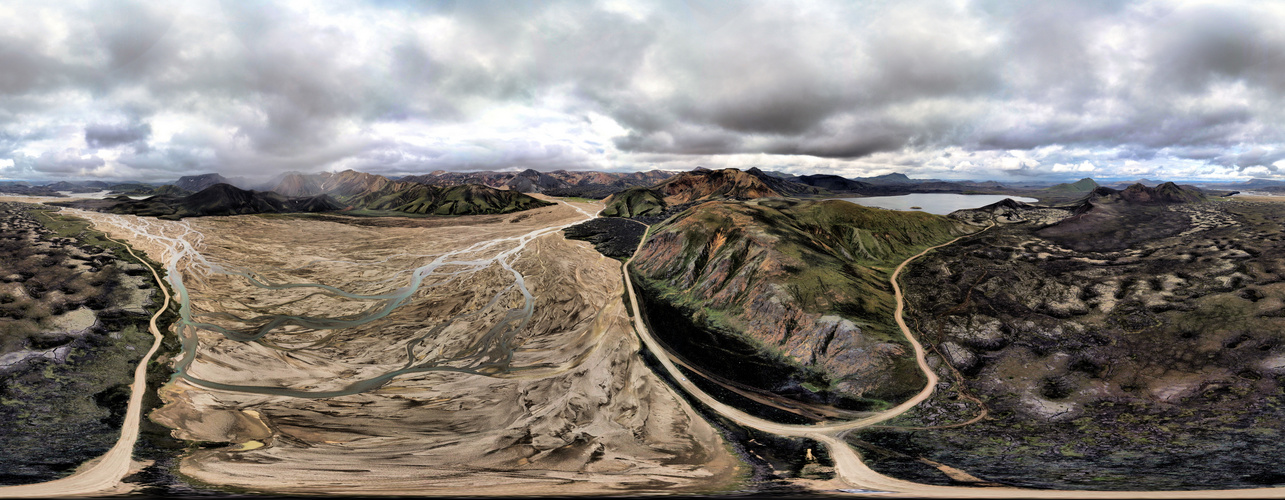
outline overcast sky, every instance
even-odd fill
[[[1285,157],[1285,2],[944,1],[940,2],[580,2],[201,2],[77,2],[8,0],[0,9],[0,179],[101,178],[159,180],[215,170],[229,176],[352,169],[389,175],[443,170],[566,169],[629,170],[733,167],[857,176],[902,172],[918,177],[1014,180],[1078,177],[1192,179],[1276,177]]]

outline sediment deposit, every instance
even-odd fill
[[[166,404],[151,417],[173,428],[177,438],[213,443],[183,459],[180,472],[208,484],[282,493],[417,494],[545,494],[715,491],[735,486],[741,467],[712,428],[644,366],[623,305],[619,263],[598,254],[588,243],[564,240],[558,229],[586,218],[597,206],[561,204],[516,214],[472,217],[403,219],[330,216],[252,216],[214,217],[178,222],[87,212],[105,229],[175,268],[188,304],[177,333],[188,339],[184,357],[174,366],[183,374],[161,391]]]

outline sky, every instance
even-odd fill
[[[738,2],[713,1],[317,2],[168,2],[7,0],[0,10],[0,179],[131,179],[157,182],[206,171],[254,178],[290,171],[314,172],[350,169],[388,175],[448,170],[677,170],[732,167],[857,177],[899,172],[922,178],[994,180],[1097,179],[1233,180],[1285,177],[1285,2],[948,1]]]

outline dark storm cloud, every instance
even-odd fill
[[[279,2],[103,2],[72,9],[31,2],[6,6],[17,23],[0,38],[0,164],[34,175],[70,174],[169,179],[197,168],[240,174],[355,167],[389,173],[472,168],[651,168],[653,160],[680,167],[720,156],[757,155],[776,164],[830,165],[836,172],[882,166],[910,171],[1038,175],[1060,165],[1058,172],[1110,172],[1132,161],[1162,169],[1170,161],[1228,172],[1271,165],[1285,158],[1285,101],[1285,8],[1278,4],[1093,1],[756,2],[675,2],[374,2],[326,5]],[[1010,151],[1025,151],[1024,164],[1011,165]]]
[[[140,143],[145,146],[144,142],[151,134],[151,128],[149,124],[144,123],[132,125],[102,124],[91,124],[86,126],[84,130],[84,138],[87,145],[91,148],[105,148],[119,145]]]
[[[63,83],[67,74],[75,72],[75,68],[67,64],[31,51],[29,41],[9,36],[0,36],[0,67],[5,68],[0,73],[0,93],[9,94],[20,94],[37,89],[55,86]]]
[[[1280,90],[1285,84],[1285,38],[1280,37],[1278,16],[1263,16],[1261,10],[1230,4],[1208,4],[1175,11],[1164,20],[1167,29],[1157,31],[1155,62],[1157,69],[1152,84],[1174,86],[1186,91],[1198,91],[1216,82],[1242,81],[1251,85]]]

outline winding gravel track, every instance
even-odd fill
[[[977,232],[929,248],[907,259],[897,266],[890,279],[896,298],[895,321],[914,348],[917,362],[928,382],[923,390],[911,399],[895,407],[867,418],[837,423],[804,425],[782,424],[753,416],[722,402],[706,393],[686,378],[673,363],[664,347],[656,340],[643,321],[626,262],[622,267],[636,331],[643,342],[682,389],[713,410],[743,426],[783,436],[809,438],[826,445],[835,464],[837,478],[851,488],[830,492],[864,496],[926,498],[1076,498],[1129,499],[1147,498],[1168,499],[1225,498],[1285,498],[1285,488],[1265,488],[1175,491],[1121,491],[1043,490],[1006,487],[968,487],[927,485],[888,477],[869,468],[854,449],[841,438],[847,432],[877,424],[902,414],[931,396],[939,379],[927,363],[924,349],[904,321],[904,300],[897,278],[907,264],[931,251],[954,243]],[[637,256],[646,239],[639,243],[631,260]]]
[[[144,395],[147,389],[147,366],[161,345],[162,335],[157,325],[158,318],[168,308],[171,298],[169,292],[155,269],[145,261],[137,256],[129,246],[122,244],[132,256],[149,269],[164,295],[164,299],[157,311],[150,319],[149,330],[154,338],[152,346],[136,367],[125,418],[122,424],[121,435],[117,442],[107,453],[83,465],[70,476],[52,481],[41,483],[0,487],[0,498],[39,498],[81,496],[92,496],[128,492],[130,488],[122,483],[122,479],[128,475],[133,465],[132,455],[139,433]],[[119,242],[103,235],[109,240]]]

